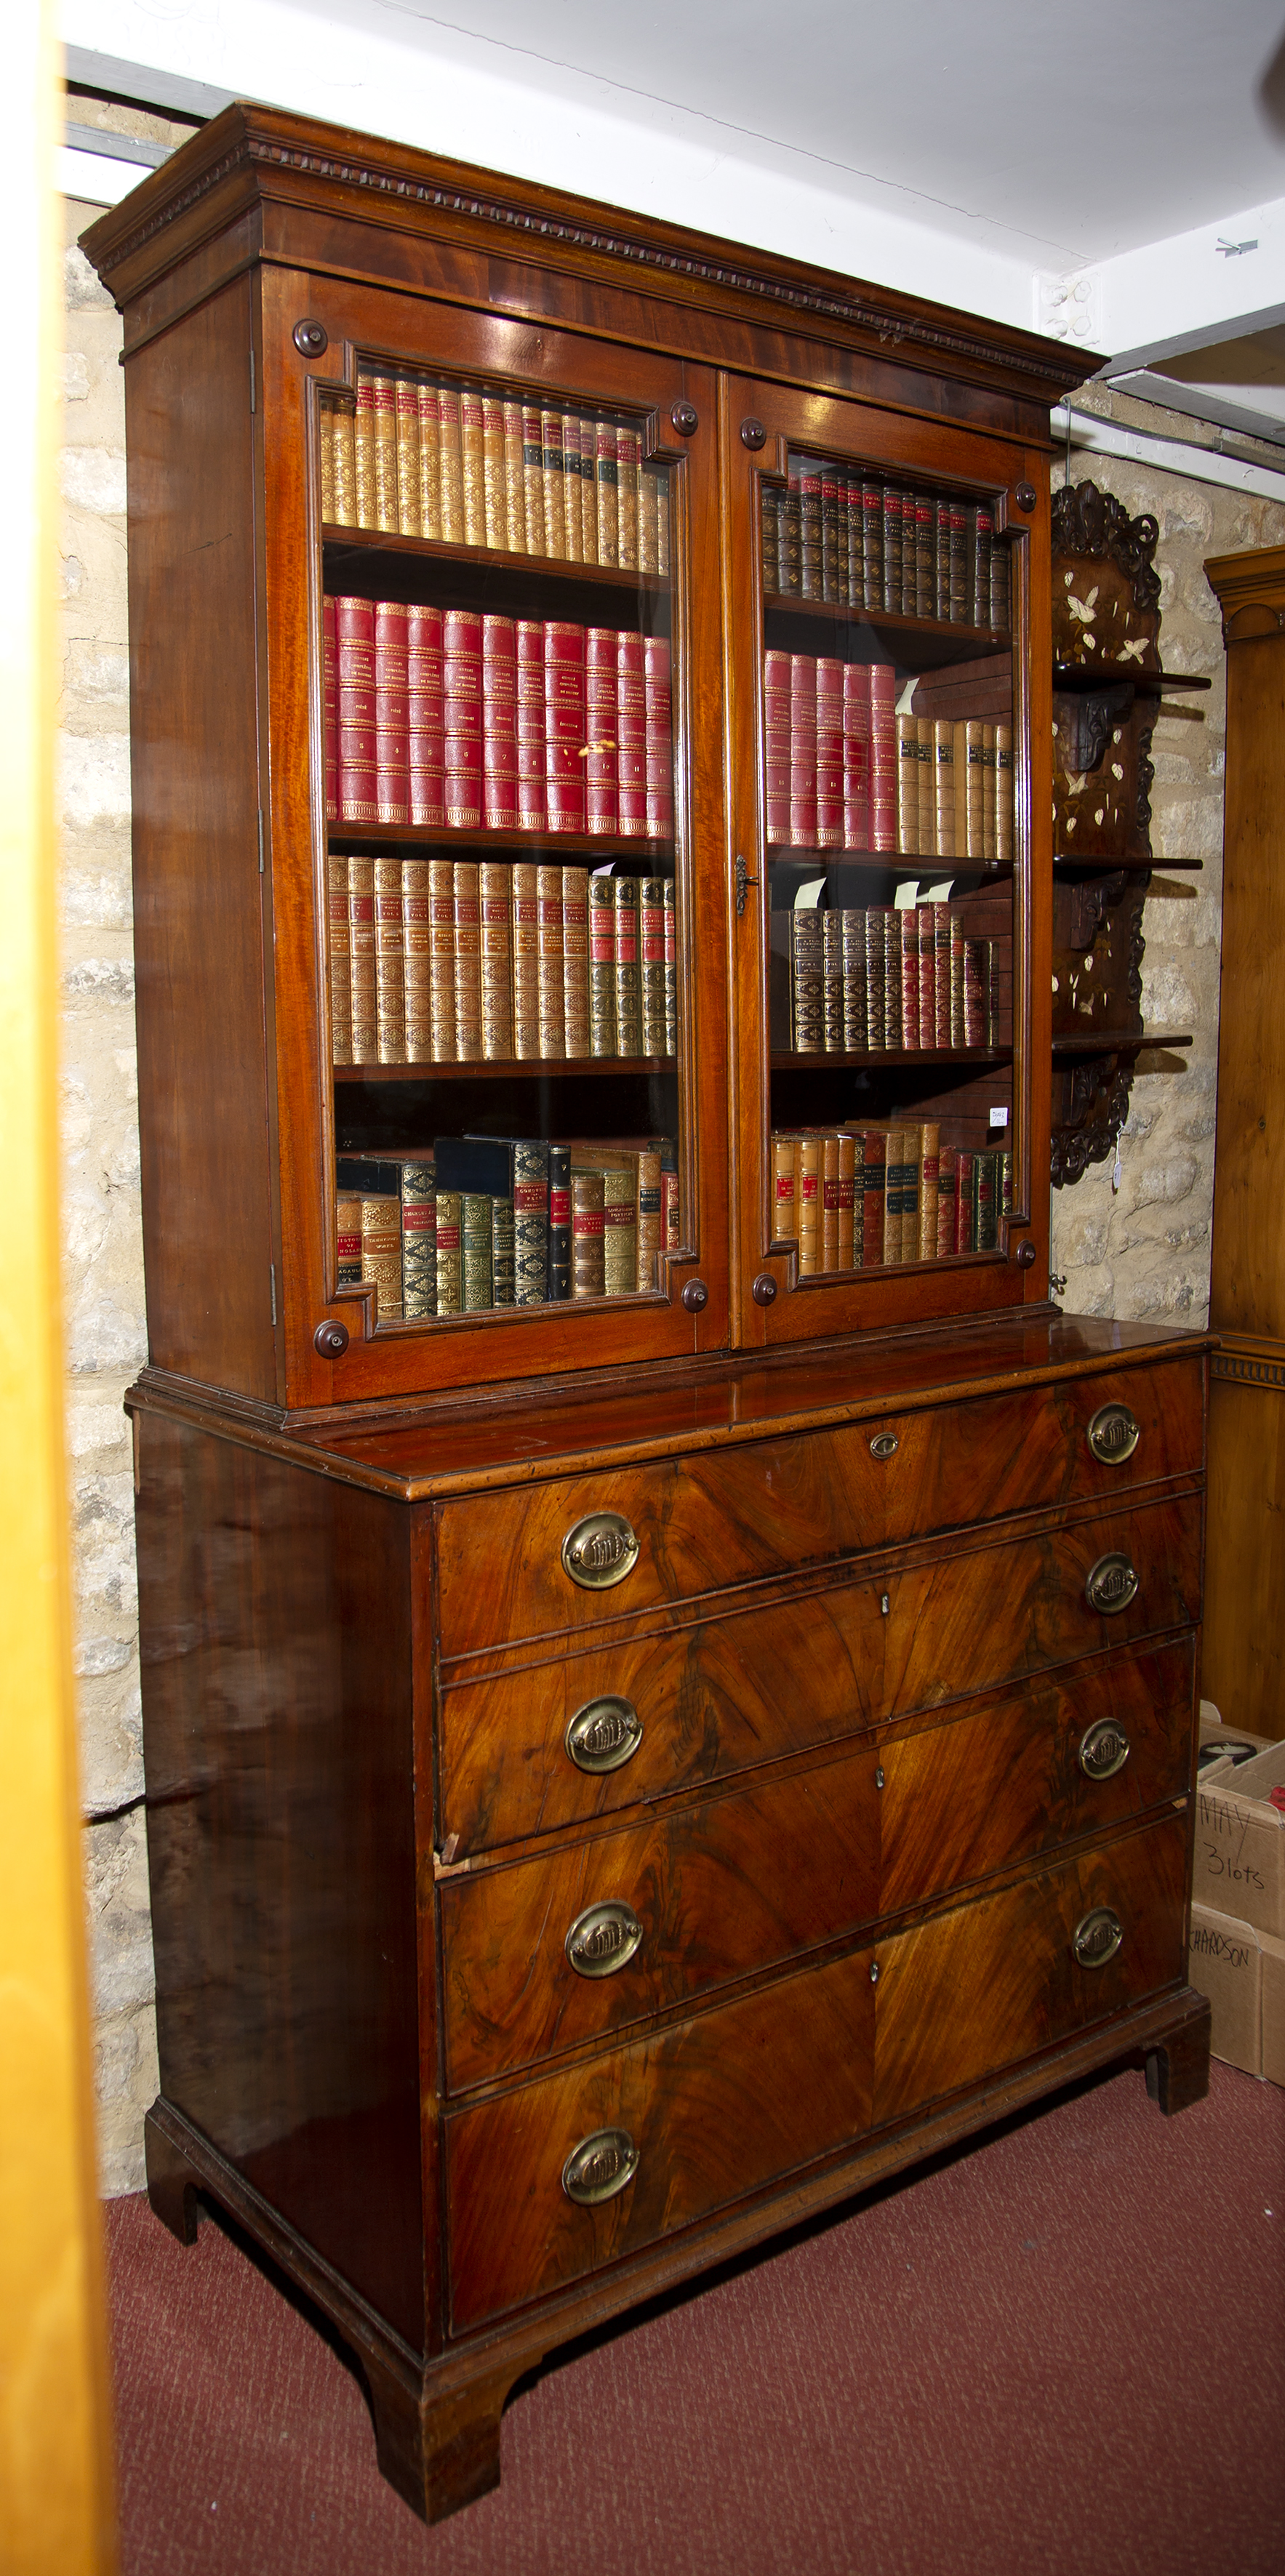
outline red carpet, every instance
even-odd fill
[[[214,2223],[184,2252],[134,2198],[106,2211],[115,2318],[123,2576],[652,2576],[1028,2576],[1278,2576],[1285,2567],[1285,2093],[1215,2064],[1211,2100],[1166,2123],[1133,2072],[1089,2087],[615,2333],[528,2384],[505,2415],[501,2490],[429,2533],[381,2482],[360,2386],[321,2337]]]

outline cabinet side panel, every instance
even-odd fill
[[[409,1513],[383,1499],[335,1485],[226,1441],[143,1416],[138,1536],[148,1821],[162,2092],[410,2344],[423,2347],[409,1547]]]
[[[272,1253],[257,776],[254,471],[250,283],[242,278],[132,359],[126,367],[134,881],[142,1179],[150,1356],[154,1364],[239,1392],[270,1398],[277,1390],[270,1269]]]
[[[1215,1175],[1210,1318],[1212,1329],[1285,1336],[1285,1213],[1281,1207],[1285,1168],[1277,1109],[1285,1089],[1285,1027],[1280,1008],[1280,977],[1285,934],[1285,850],[1282,846],[1280,783],[1285,752],[1285,642],[1278,636],[1231,642],[1227,655],[1227,764]]]

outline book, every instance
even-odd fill
[[[481,399],[482,421],[484,543],[492,551],[507,551],[508,523],[506,491],[507,471],[504,426],[504,403],[501,395],[485,389]]]
[[[861,483],[862,563],[861,601],[866,610],[884,607],[884,569],[883,536],[884,500],[882,484],[873,475],[864,474]]]
[[[509,1060],[514,1056],[511,937],[511,871],[502,863],[482,861],[478,867],[478,889],[482,1058],[486,1061]]]
[[[860,1148],[861,1189],[862,1203],[860,1267],[881,1267],[885,1257],[887,1152],[886,1132],[880,1127],[863,1127],[853,1121],[853,1130]]]
[[[562,867],[556,863],[537,863],[536,876],[537,908],[537,988],[540,1058],[547,1060],[565,1059],[566,1049],[565,1026],[565,988],[562,911]]]
[[[658,1154],[660,1173],[661,1214],[661,1252],[668,1254],[677,1252],[681,1244],[680,1201],[676,1141],[668,1136],[648,1139],[649,1146]]]
[[[766,836],[769,844],[787,844],[790,839],[790,813],[792,757],[791,696],[792,656],[786,651],[771,649],[764,653],[764,780]]]
[[[983,628],[991,628],[991,573],[994,518],[990,503],[977,503],[968,511],[969,565],[969,622]]]
[[[523,400],[521,410],[523,492],[527,551],[534,556],[543,557],[547,551],[543,460],[542,415],[538,404],[528,398]]]
[[[339,697],[336,601],[327,595],[322,604],[323,733],[325,814],[328,822],[338,821],[339,813]]]
[[[485,828],[510,831],[518,829],[517,760],[517,692],[516,629],[512,618],[484,613],[482,623],[481,695],[482,727],[483,821]]]
[[[638,1284],[638,1154],[575,1142],[571,1146],[572,1190],[586,1173],[595,1172],[601,1175],[603,1222],[602,1240],[603,1276],[600,1293],[609,1296],[633,1294]]]
[[[671,687],[671,649],[667,637],[649,636],[644,639],[645,826],[648,837],[669,838],[674,828],[673,756]]]
[[[491,1198],[479,1192],[460,1192],[461,1312],[487,1311],[493,1305],[493,1210]]]
[[[840,1213],[839,1138],[836,1132],[824,1132],[821,1138],[820,1184],[819,1267],[822,1273],[837,1271],[840,1267],[839,1248]]]
[[[843,667],[842,725],[843,813],[842,842],[845,849],[863,851],[871,848],[871,731],[872,720],[871,667],[864,664],[848,664]]]
[[[795,1167],[796,1191],[796,1212],[799,1246],[799,1272],[801,1276],[815,1275],[820,1269],[821,1247],[821,1141],[814,1132],[805,1132],[798,1138]]]
[[[771,1140],[772,1168],[772,1202],[770,1215],[769,1232],[773,1244],[794,1239],[797,1232],[795,1197],[795,1142],[793,1138],[773,1133]]]
[[[401,861],[398,857],[379,854],[373,859],[373,891],[376,1019],[376,1054],[380,1063],[400,1063],[406,1060],[405,1033],[404,939],[402,907]]]
[[[917,855],[920,848],[920,813],[918,719],[910,713],[898,713],[895,718],[897,766],[897,847],[903,855]]]
[[[940,1167],[940,1122],[925,1120],[919,1126],[919,1184],[918,1239],[915,1257],[920,1261],[936,1259],[938,1246]]]
[[[421,380],[416,387],[419,438],[420,534],[427,539],[439,542],[442,535],[441,450],[439,388]]]
[[[647,877],[639,882],[639,937],[641,1005],[641,1053],[656,1058],[668,1054],[665,978],[665,883],[658,877]]]
[[[867,987],[867,952],[865,914],[861,909],[846,906],[836,916],[841,925],[841,942],[843,1013],[843,1050],[848,1053],[862,1053],[868,1050]]]
[[[554,1142],[548,1148],[549,1194],[547,1296],[551,1302],[560,1302],[570,1297],[572,1292],[572,1214],[569,1145]]]
[[[331,854],[327,862],[327,881],[332,1062],[338,1066],[353,1062],[348,871],[348,861],[345,855]]]
[[[510,1307],[515,1304],[515,1212],[512,1198],[497,1198],[491,1200],[491,1303],[494,1308]]]
[[[376,1322],[401,1320],[402,1312],[402,1250],[400,1188],[395,1192],[361,1191],[361,1280],[376,1289]]]
[[[1012,726],[997,723],[994,729],[996,770],[995,836],[995,857],[1001,863],[1010,863],[1014,855],[1014,791]]]
[[[570,1060],[585,1060],[591,1055],[588,935],[588,871],[581,866],[564,866],[561,872],[562,943],[563,951],[565,1057]]]
[[[621,569],[638,570],[638,494],[641,458],[641,436],[635,428],[617,425],[617,560]]]
[[[430,1155],[401,1158],[401,1203],[403,1310],[406,1321],[424,1320],[437,1315],[436,1264],[436,1178],[434,1157]]]
[[[459,400],[460,446],[463,513],[463,542],[470,547],[481,547],[487,544],[485,501],[484,420],[482,397],[475,388],[466,386],[461,389]]]
[[[591,835],[615,837],[618,831],[617,689],[618,637],[614,629],[591,627],[586,632],[585,665],[586,759],[586,828]]]
[[[374,911],[374,861],[368,854],[356,853],[347,858],[348,901],[349,973],[352,1061],[358,1065],[378,1061]]]
[[[511,946],[513,1053],[519,1061],[537,1060],[541,1053],[539,994],[539,918],[538,873],[535,862],[515,861],[511,871]]]
[[[428,861],[429,959],[429,1000],[432,1061],[437,1064],[457,1061],[455,960],[454,862],[439,858]]]
[[[828,909],[819,916],[822,935],[821,1001],[822,1043],[827,1053],[843,1053],[845,1045],[844,1012],[844,913],[840,910]]]
[[[345,824],[377,822],[375,727],[375,606],[371,601],[339,597],[335,601],[338,710],[336,755],[338,819]]]
[[[569,621],[547,621],[544,626],[546,827],[550,834],[586,832],[586,758],[585,629]]]
[[[436,1248],[437,1312],[440,1317],[462,1311],[462,1274],[461,1199],[459,1193],[438,1188],[436,1203]]]
[[[616,736],[618,834],[623,839],[647,836],[647,691],[644,637],[623,631],[617,636],[617,703]]]
[[[545,714],[544,629],[540,620],[522,619],[516,620],[516,705],[515,714],[518,816],[520,829],[543,834],[546,822],[545,770]]]
[[[823,914],[815,907],[796,904],[787,915],[772,915],[773,930],[781,919],[787,925],[789,945],[790,1045],[796,1053],[819,1053],[825,1051]]]
[[[599,418],[593,425],[595,460],[595,486],[598,550],[597,560],[601,567],[610,568],[618,565],[618,476],[616,428],[614,423]]]
[[[341,1189],[337,1192],[336,1203],[337,1236],[336,1249],[336,1289],[360,1287],[362,1278],[361,1253],[361,1198],[359,1192]]]
[[[505,495],[505,542],[507,550],[516,554],[527,553],[525,465],[522,403],[507,398],[502,405],[503,424]]]
[[[616,983],[615,976],[615,896],[613,882],[609,875],[595,873],[588,879],[589,1005],[589,1053],[594,1057],[613,1057],[617,1051]]]
[[[786,492],[780,498],[778,517],[778,565],[780,588],[783,595],[796,596],[801,595],[801,515],[800,460],[792,454],[788,460]]]
[[[601,1297],[605,1292],[605,1219],[604,1176],[602,1171],[570,1165],[571,1234],[571,1292],[573,1297]]]
[[[356,524],[359,528],[374,530],[378,527],[375,490],[374,424],[374,391],[372,377],[359,370],[356,391],[354,442]]]
[[[817,846],[816,726],[817,722],[817,671],[815,658],[795,653],[791,658],[790,768],[790,821],[789,840],[792,846],[810,849]]]
[[[373,525],[381,533],[398,533],[398,485],[397,462],[396,383],[390,375],[380,373],[370,376],[372,419],[375,515]]]
[[[570,413],[563,413],[561,439],[564,488],[565,559],[574,562],[585,562],[583,514],[580,468],[580,432],[578,416]]]
[[[549,1245],[551,1147],[543,1140],[498,1138],[467,1135],[459,1139],[438,1139],[435,1150],[439,1171],[450,1187],[487,1197],[491,1206],[492,1280],[493,1302],[526,1306],[546,1301]],[[496,1291],[497,1210],[500,1214],[498,1241],[500,1267]]]
[[[444,827],[445,713],[443,669],[443,618],[439,608],[413,604],[407,608],[408,817],[413,826]]]
[[[942,1258],[952,1256],[957,1249],[957,1153],[954,1147],[944,1144],[939,1150],[936,1257]]]
[[[844,758],[843,710],[844,665],[835,658],[822,656],[815,663],[815,698],[816,720],[814,779],[816,807],[815,844],[819,849],[836,848],[843,846]]]
[[[899,755],[895,720],[896,674],[893,665],[877,663],[870,665],[871,720],[870,749],[870,849],[877,851],[893,851],[897,848]]]
[[[614,916],[614,966],[616,1025],[615,1053],[624,1059],[642,1055],[642,1006],[639,949],[639,880],[623,875],[611,879]]]
[[[429,887],[430,869],[428,859],[404,859],[401,867],[405,997],[406,1061],[427,1064],[432,1058],[431,951]]]
[[[440,491],[440,534],[443,542],[456,545],[465,542],[465,531],[461,439],[461,402],[458,388],[443,383],[438,389]]]
[[[450,608],[443,613],[444,812],[447,829],[479,830],[482,825],[482,619],[479,613]]]
[[[470,861],[456,861],[453,874],[453,919],[455,1035],[454,1060],[458,1062],[481,1061],[483,1055],[478,863]]]
[[[676,886],[673,877],[668,877],[663,883],[664,921],[665,1025],[665,1052],[671,1058],[677,1056],[677,957]]]
[[[419,416],[417,387],[413,378],[399,378],[394,382],[394,401],[397,500],[396,523],[398,532],[418,537],[421,533],[420,497]]]

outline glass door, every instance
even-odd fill
[[[760,387],[745,401],[753,445],[731,418],[732,489],[743,512],[744,590],[730,647],[742,744],[734,867],[738,1020],[736,1154],[743,1329],[747,1337],[788,1340],[1021,1303],[1041,1266],[1034,1193],[1039,1096],[1032,1097],[1033,810],[1029,630],[1031,523],[1010,497],[1027,472],[1020,453],[857,406],[803,402]]]

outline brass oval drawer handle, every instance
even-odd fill
[[[604,1511],[586,1515],[567,1532],[562,1544],[561,1557],[565,1572],[581,1588],[606,1589],[622,1581],[631,1571],[639,1556],[639,1543],[629,1521],[618,1512]]]
[[[1072,1949],[1078,1964],[1087,1969],[1097,1969],[1108,1963],[1121,1948],[1124,1937],[1123,1925],[1112,1909],[1106,1906],[1093,1908],[1081,1918],[1072,1935]]]
[[[615,2128],[599,2130],[584,2138],[567,2158],[562,2171],[562,2187],[568,2198],[579,2205],[591,2207],[613,2198],[633,2180],[640,2159],[629,2133]]]
[[[1103,1615],[1113,1615],[1122,1611],[1133,1601],[1139,1590],[1139,1578],[1128,1556],[1118,1551],[1105,1554],[1091,1568],[1085,1583],[1085,1594],[1090,1606]]]
[[[889,1432],[885,1432],[872,1436],[869,1442],[870,1454],[879,1461],[890,1459],[899,1449],[899,1436]]]
[[[1100,1462],[1115,1465],[1124,1463],[1136,1450],[1140,1437],[1140,1426],[1129,1407],[1119,1402],[1112,1402],[1102,1407],[1094,1414],[1087,1428],[1087,1439],[1091,1452]]]
[[[588,1774],[605,1774],[615,1771],[632,1759],[642,1741],[643,1727],[634,1705],[622,1697],[602,1696],[583,1705],[570,1718],[564,1738],[564,1748],[571,1762]]]
[[[620,1899],[599,1902],[583,1910],[567,1931],[564,1946],[569,1964],[578,1975],[590,1979],[602,1979],[619,1971],[637,1952],[643,1937],[643,1926],[633,1910]]]
[[[1114,1776],[1124,1767],[1130,1752],[1130,1741],[1124,1729],[1114,1720],[1107,1718],[1092,1723],[1082,1735],[1078,1749],[1078,1760],[1086,1776],[1095,1781],[1104,1781]]]

